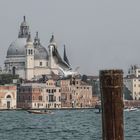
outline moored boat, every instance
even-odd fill
[[[51,112],[52,111],[44,110],[27,110],[28,113],[37,114],[50,114]]]
[[[124,109],[124,111],[137,111],[138,109],[139,108],[132,107]]]

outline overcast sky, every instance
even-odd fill
[[[39,36],[43,45],[47,48],[50,38],[53,33],[58,44],[58,48],[61,52],[64,44],[66,44],[67,54],[71,64],[73,68],[80,66],[79,72],[87,74],[97,75],[100,69],[121,68],[126,72],[130,64],[140,64],[140,0],[103,0],[105,1],[97,0],[0,0],[0,64],[3,65],[6,56],[7,50],[11,42],[17,38],[20,24],[23,20],[23,16],[25,15],[26,19],[30,26],[32,37],[34,37],[36,31],[39,31]]]

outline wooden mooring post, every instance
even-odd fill
[[[124,140],[124,133],[123,116],[123,106],[124,108],[123,101],[123,95],[122,90],[123,92],[123,71],[121,70],[101,70],[100,73],[100,85],[101,95],[102,113],[102,126],[103,140]]]

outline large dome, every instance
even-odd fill
[[[7,53],[7,57],[23,56],[25,56],[25,52],[26,38],[19,38],[17,39],[13,42],[11,43],[8,49]]]
[[[25,55],[26,49],[25,51],[26,40],[28,39],[24,38],[18,38],[18,39],[11,43],[8,49],[7,54],[7,58],[14,57],[24,57]],[[35,53],[34,58],[37,59],[48,59],[48,53],[45,47],[44,47],[40,44],[36,46],[35,47]]]

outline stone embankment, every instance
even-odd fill
[[[124,101],[124,107],[135,107],[140,108],[140,100],[126,100],[128,101]]]

